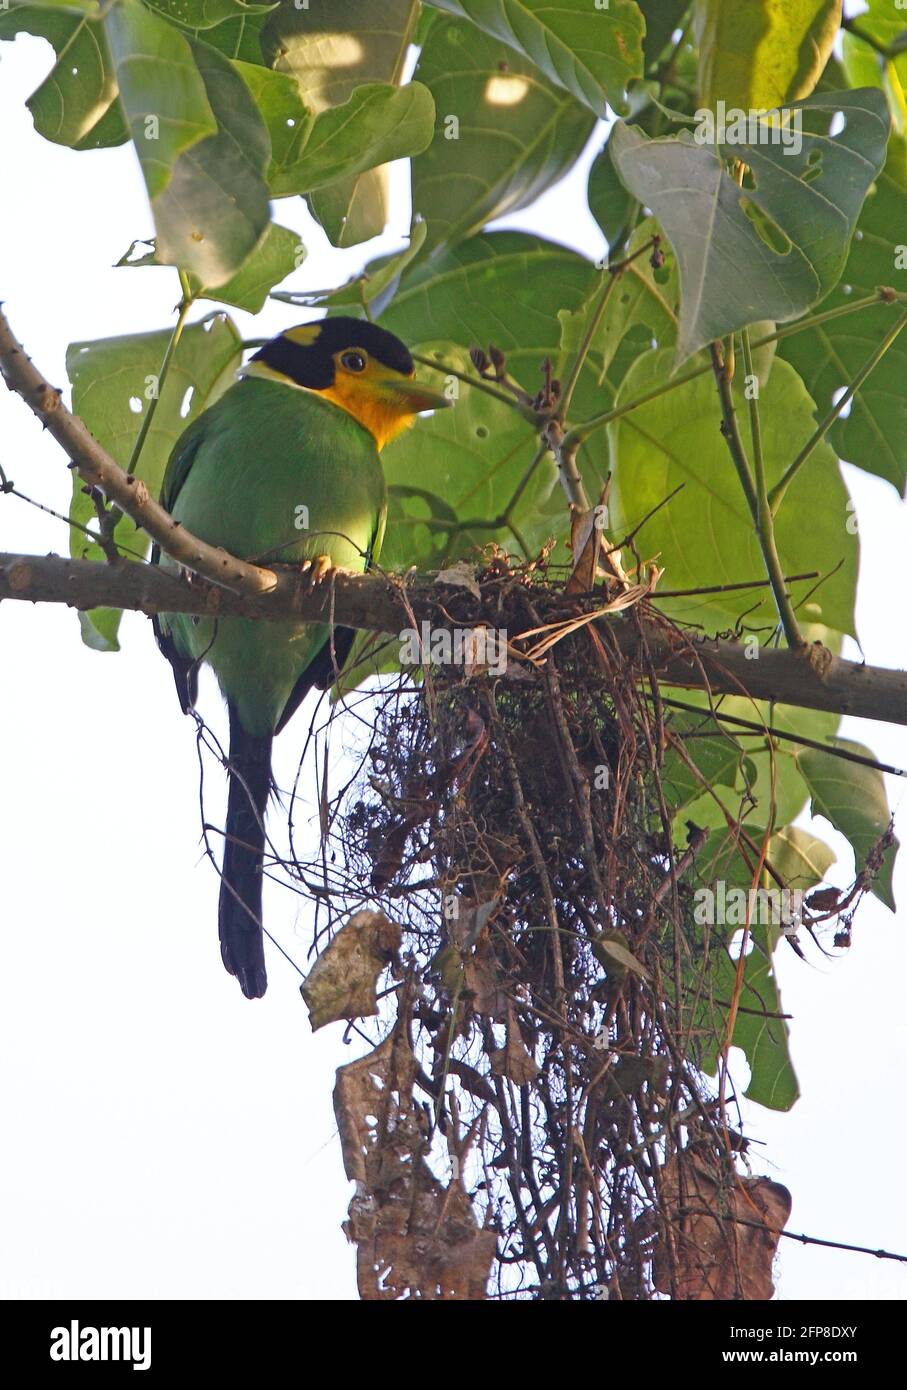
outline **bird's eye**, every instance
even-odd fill
[[[349,351],[342,354],[340,361],[344,367],[351,372],[360,373],[365,370],[366,364],[366,358],[364,354],[358,351]]]

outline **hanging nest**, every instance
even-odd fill
[[[571,624],[549,615],[546,576],[534,565],[516,571],[497,555],[481,579],[499,581],[488,621],[514,635],[507,670],[426,664],[418,683],[399,675],[368,696],[367,739],[353,783],[321,804],[323,843],[319,862],[294,868],[318,905],[318,960],[302,988],[314,1022],[379,1016],[376,1050],[339,1072],[335,1101],[347,1174],[358,1184],[346,1232],[358,1245],[360,1292],[364,1298],[518,1296],[556,1299],[767,1298],[773,1255],[791,1204],[784,1188],[748,1173],[727,1065],[730,1010],[756,1015],[767,1045],[785,1046],[785,1025],[759,979],[749,982],[725,935],[697,923],[696,888],[739,857],[748,882],[761,851],[734,820],[718,839],[692,825],[678,838],[673,781],[687,768],[643,655],[634,667],[609,640],[607,622]],[[474,629],[479,617],[474,594],[455,596]],[[760,928],[767,959],[783,926]]]

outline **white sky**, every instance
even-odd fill
[[[169,669],[156,651],[147,619],[125,615],[120,656],[101,656],[83,647],[73,612],[8,602],[0,606],[0,922],[3,935],[0,1086],[7,1129],[0,1159],[0,1296],[91,1298],[354,1298],[354,1253],[339,1230],[349,1199],[331,1107],[334,1068],[362,1049],[342,1046],[340,1024],[312,1037],[295,972],[271,950],[269,991],[263,1002],[250,1005],[221,967],[216,936],[217,875],[200,856],[195,726],[179,714]],[[871,900],[859,915],[850,955],[828,962],[810,948],[807,965],[782,948],[778,964],[803,1098],[787,1117],[749,1107],[750,1134],[765,1141],[768,1170],[794,1192],[791,1230],[869,1246],[907,1251],[907,1219],[900,1175],[907,1130],[902,1100],[907,1051],[905,932],[886,910]],[[151,233],[150,216],[132,148],[78,155],[37,138],[23,102],[48,70],[48,46],[22,39],[0,46],[0,189],[0,294],[15,331],[52,382],[65,387],[64,354],[68,342],[165,326],[179,293],[173,271],[111,268],[134,238]],[[848,469],[861,523],[860,631],[867,661],[907,667],[905,508],[887,485]],[[893,1263],[782,1242],[778,1284],[781,1298],[904,1298],[907,1272]],[[0,391],[0,462],[21,489],[66,512],[71,484],[63,457],[20,401]],[[282,289],[338,284],[378,250],[400,245],[407,217],[367,250],[336,253],[294,199],[278,206],[278,220],[301,231],[310,259]],[[585,171],[511,222],[599,255],[603,242],[584,207]],[[66,528],[13,498],[0,497],[0,549],[66,552]],[[309,907],[276,890],[265,907],[273,934],[302,962],[308,945]],[[886,762],[907,765],[907,731],[847,720],[844,732],[867,743]],[[302,713],[277,744],[277,776],[285,783],[295,766],[309,721]],[[278,331],[295,312],[275,303],[256,319],[233,315],[249,335]],[[835,882],[847,883],[853,867],[848,846],[822,821],[814,827],[839,853]],[[209,816],[219,819],[217,775],[208,777]],[[216,729],[224,727],[211,686],[204,709]],[[901,859],[895,891],[907,903],[907,872]],[[904,781],[889,779],[893,804],[903,799]]]

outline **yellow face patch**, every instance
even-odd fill
[[[335,378],[333,385],[317,393],[345,410],[373,435],[379,450],[413,423],[419,407],[406,400],[405,390],[411,379],[373,359],[363,349],[349,348],[334,354]],[[393,390],[397,383],[402,390]]]

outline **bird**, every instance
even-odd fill
[[[299,564],[312,582],[322,582],[332,567],[364,572],[379,557],[386,521],[386,487],[379,452],[422,413],[452,404],[446,394],[416,378],[412,354],[395,334],[364,320],[339,316],[289,328],[265,343],[237,373],[237,380],[187,427],[172,450],[159,497],[164,508],[193,535],[249,562]],[[323,624],[161,613],[153,620],[158,646],[170,662],[183,713],[195,712],[200,664],[212,667],[227,705],[229,723],[228,794],[218,917],[222,961],[249,1000],[262,997],[267,987],[262,920],[262,887],[266,810],[272,787],[272,743],[312,688],[328,689],[349,655],[356,632]],[[180,567],[156,546],[151,562],[172,571]]]

